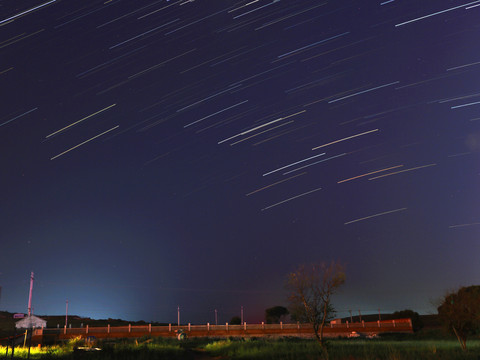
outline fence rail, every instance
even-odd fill
[[[255,324],[231,325],[227,323],[223,325],[212,325],[208,323],[204,325],[196,325],[188,324],[179,326],[170,324],[166,326],[139,325],[95,327],[86,326],[81,328],[45,328],[35,329],[33,335],[37,337],[50,336],[60,339],[66,339],[80,336],[84,337],[93,336],[100,338],[137,337],[148,335],[170,337],[175,337],[179,329],[191,337],[200,337],[210,336],[214,337],[231,336],[314,336],[311,324],[290,323],[270,324]],[[371,322],[333,323],[327,324],[324,329],[324,336],[347,336],[355,332],[362,335],[372,335],[384,332],[413,332],[411,319],[396,319]]]

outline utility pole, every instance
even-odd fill
[[[379,317],[379,321],[381,321],[381,317],[380,308],[378,309]]]
[[[66,312],[65,323],[65,327],[67,327],[68,319],[68,299],[66,299]]]
[[[29,318],[32,314],[32,299],[33,287],[34,277],[34,273],[33,271],[31,272],[30,283],[29,299],[28,306],[28,316]]]
[[[350,314],[351,323],[353,323],[352,310],[349,310]]]
[[[244,309],[242,305],[241,307],[241,325],[245,324],[244,323]]]
[[[361,311],[359,310],[358,309],[360,322],[362,322]]]
[[[218,325],[218,313],[216,308],[215,311],[215,325]]]
[[[180,308],[181,307],[177,306],[177,323],[179,327],[180,325]]]

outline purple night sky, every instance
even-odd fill
[[[0,310],[26,312],[30,272],[35,271],[33,304],[35,314],[62,314],[69,299],[69,313],[99,318],[175,322],[179,304],[183,322],[202,323],[213,322],[216,308],[222,324],[245,308],[245,322],[262,322],[265,308],[286,304],[285,276],[299,264],[335,260],[347,265],[347,282],[334,301],[340,317],[361,310],[362,314],[410,309],[423,313],[437,312],[432,303],[448,289],[479,283],[480,187],[480,1],[425,0],[355,1],[224,0],[136,1],[117,0],[80,2],[27,0],[4,2],[0,5],[0,136],[1,194]]]

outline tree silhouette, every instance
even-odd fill
[[[412,328],[414,332],[416,332],[423,328],[423,326],[424,326],[419,314],[416,312],[412,310],[408,309],[400,311],[395,311],[392,315],[394,319],[410,318],[412,322]]]
[[[286,287],[289,291],[290,308],[294,318],[298,320],[305,320],[312,324],[315,335],[320,345],[324,348],[324,342],[323,331],[326,321],[332,318],[335,312],[332,303],[331,297],[345,281],[345,271],[343,266],[336,262],[332,262],[328,265],[324,263],[299,266],[294,272],[288,274]]]
[[[467,287],[462,287],[456,292],[450,292],[445,295],[440,306],[438,308],[439,320],[446,326],[448,330],[453,332],[456,336],[463,350],[466,350],[466,345],[467,337],[471,335],[477,335],[480,331],[480,286],[471,286]]]
[[[237,316],[235,316],[231,318],[230,323],[232,325],[241,325],[241,318]]]
[[[288,309],[282,306],[275,306],[265,310],[265,320],[267,324],[278,324],[282,318],[289,314],[289,313]]]

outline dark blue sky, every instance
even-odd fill
[[[217,308],[220,322],[226,322],[244,306],[246,322],[262,321],[264,308],[287,303],[283,284],[287,273],[300,264],[336,260],[347,265],[347,283],[334,301],[340,315],[359,310],[363,313],[411,309],[423,313],[436,311],[431,303],[449,289],[479,283],[479,218],[480,82],[480,1],[315,1],[219,1],[215,0],[47,2],[28,1],[0,4],[0,87],[1,204],[0,309],[26,312],[30,271],[35,271],[34,312],[38,314],[63,314],[67,297],[71,313],[93,317],[174,322],[179,304],[183,322],[212,322]]]

